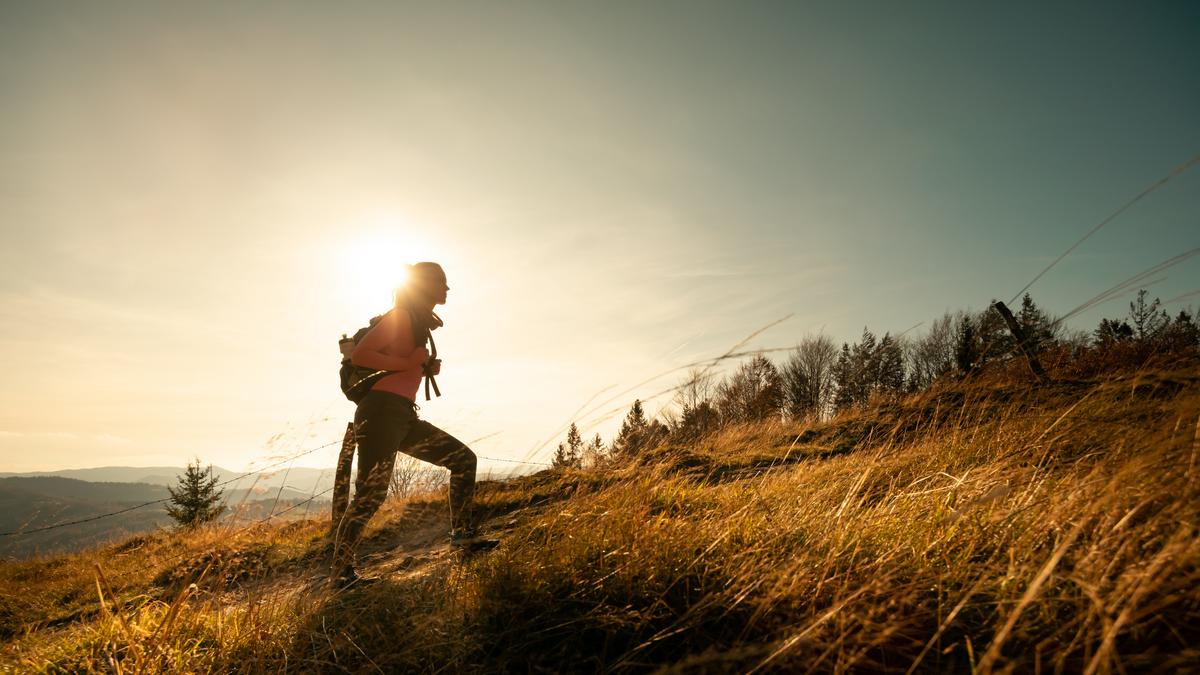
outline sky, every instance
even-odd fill
[[[444,362],[440,398],[421,404],[421,415],[467,442],[497,471],[547,460],[569,421],[610,438],[622,410],[680,381],[688,363],[718,356],[750,334],[785,317],[748,346],[781,349],[815,332],[853,341],[867,325],[876,333],[905,331],[944,312],[1006,300],[1085,233],[1137,194],[1200,152],[1200,5],[1195,3],[529,2],[494,3],[142,2],[0,3],[0,472],[115,465],[182,465],[193,457],[239,471],[312,449],[296,465],[330,467],[353,407],[336,388],[337,340],[387,308],[404,263],[439,260],[452,286],[436,340]],[[1162,260],[1200,246],[1200,167],[1175,176],[1084,243],[1030,289],[1041,306],[1059,315]],[[1200,289],[1200,257],[1150,278],[1150,294],[1168,301]],[[1128,294],[1080,315],[1071,325],[1084,330],[1127,310]],[[1192,296],[1167,304],[1171,312],[1200,301]]]

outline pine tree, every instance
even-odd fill
[[[955,359],[958,370],[964,375],[968,374],[978,365],[979,349],[973,322],[969,316],[960,317],[957,333]]]
[[[878,384],[877,377],[878,369],[877,365],[878,353],[876,336],[865,326],[860,342],[851,347],[850,367],[852,372],[850,381],[853,401],[860,405],[865,404]]]
[[[579,456],[583,448],[583,442],[579,431],[576,424],[572,422],[569,428],[566,440],[569,449],[573,455]]]
[[[201,470],[199,459],[193,463],[189,463],[183,475],[178,477],[178,485],[173,488],[168,486],[170,503],[166,508],[167,513],[181,528],[191,528],[216,519],[224,510],[224,505],[218,505],[224,491],[216,489],[217,479],[213,476],[211,464],[206,470]]]
[[[601,436],[597,433],[591,441],[587,443],[583,450],[582,459],[581,464],[586,467],[595,467],[601,465],[605,458],[605,449]]]
[[[877,367],[875,378],[877,389],[888,394],[897,394],[903,391],[905,376],[903,350],[899,341],[891,337],[889,333],[885,333],[878,346]]]
[[[1161,338],[1164,345],[1167,349],[1174,351],[1181,351],[1200,346],[1200,329],[1197,325],[1192,314],[1185,309],[1180,312],[1172,323],[1163,330]]]
[[[1054,341],[1054,335],[1051,321],[1047,316],[1036,304],[1029,293],[1025,293],[1022,298],[1022,305],[1016,317],[1017,322],[1025,336],[1027,346],[1035,352],[1040,351]]]
[[[647,421],[640,400],[636,400],[627,414],[613,442],[612,448],[615,454],[631,455],[641,448],[644,442],[647,428]]]
[[[1145,340],[1157,338],[1169,324],[1170,320],[1166,312],[1159,309],[1161,304],[1159,299],[1155,298],[1150,304],[1146,302],[1147,290],[1141,289],[1138,293],[1135,301],[1130,303],[1129,322],[1134,331],[1134,335],[1137,340]]]
[[[1093,332],[1094,342],[1097,346],[1106,346],[1118,342],[1132,339],[1134,335],[1134,330],[1127,322],[1117,319],[1107,319],[1102,319],[1096,330]]]
[[[713,405],[708,401],[701,401],[694,405],[684,404],[672,433],[678,440],[691,441],[698,440],[715,430],[719,425],[719,417]]]
[[[990,307],[996,302],[993,299],[988,308],[978,315],[973,327],[975,331],[979,345],[975,351],[974,367],[980,367],[990,359],[1004,360],[1012,357],[1018,353],[1018,347],[1015,338],[1004,320],[997,311]]]
[[[552,468],[577,468],[582,465],[583,453],[583,442],[576,424],[572,422],[568,431],[565,444],[559,443],[552,461]]]
[[[835,410],[843,410],[852,406],[856,403],[854,388],[854,373],[851,348],[847,343],[843,344],[834,368],[834,378],[836,389],[834,400]]]
[[[575,464],[569,450],[561,441],[557,446],[551,464],[552,468],[556,469],[573,468]]]

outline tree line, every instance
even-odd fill
[[[571,424],[564,442],[558,444],[553,460],[554,467],[580,467],[635,454],[640,449],[666,441],[691,442],[727,426],[771,420],[818,420],[876,401],[926,389],[944,378],[963,378],[1020,357],[1019,345],[1002,318],[990,306],[986,311],[948,311],[930,323],[927,332],[914,338],[885,332],[880,336],[865,326],[857,342],[837,344],[824,334],[804,336],[779,364],[762,354],[751,357],[722,379],[704,369],[693,369],[677,387],[675,399],[654,418],[648,417],[640,400],[634,402],[610,444],[604,444],[599,434],[585,443],[575,422]],[[1185,308],[1173,317],[1167,314],[1158,298],[1148,301],[1145,289],[1139,291],[1125,318],[1103,318],[1092,332],[1068,330],[1060,320],[1052,319],[1026,292],[1014,317],[1025,336],[1026,346],[1034,354],[1052,354],[1060,362],[1104,361],[1106,356],[1200,356],[1200,327],[1193,312]]]

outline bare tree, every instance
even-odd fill
[[[832,407],[835,390],[834,370],[838,360],[839,350],[833,341],[825,335],[806,336],[792,352],[780,371],[783,405],[786,414],[795,419],[811,418],[822,419]]]
[[[716,389],[713,376],[704,369],[698,368],[692,368],[688,373],[682,384],[678,387],[675,397],[675,402],[682,408],[695,408],[703,403],[711,401]]]
[[[433,491],[446,482],[446,471],[439,468],[428,469],[420,460],[398,452],[390,482],[393,495],[402,499]]]
[[[957,339],[956,323],[965,318],[963,312],[955,313],[947,312],[933,321],[928,331],[921,337],[908,343],[906,353],[909,376],[909,388],[913,390],[924,389],[940,376],[957,371],[956,349]]]
[[[678,412],[663,415],[673,436],[680,440],[694,440],[702,437],[715,430],[718,425],[718,415],[712,403],[716,388],[712,376],[702,369],[692,369],[677,390],[674,402],[678,407]]]

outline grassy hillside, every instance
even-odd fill
[[[54,671],[437,671],[895,672],[1172,672],[1200,670],[1200,400],[1200,379],[1193,370],[1033,387],[1016,378],[947,385],[813,425],[776,424],[729,429],[691,446],[663,446],[603,469],[542,474],[480,486],[487,530],[503,536],[500,548],[465,560],[444,547],[445,510],[440,498],[390,502],[372,525],[363,564],[380,582],[336,595],[325,588],[326,520],[153,535],[83,554],[0,566],[0,632],[4,663],[16,669]]]

